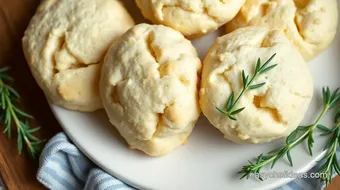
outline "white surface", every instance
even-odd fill
[[[128,149],[126,144],[109,121],[104,111],[93,113],[83,113],[66,110],[56,106],[51,107],[66,132],[76,145],[93,161],[108,172],[129,184],[142,189],[159,189],[163,190],[186,189],[204,190],[209,189],[217,190],[222,189],[274,189],[294,179],[272,179],[261,182],[254,180],[239,180],[238,172],[243,165],[247,164],[247,160],[252,159],[261,154],[269,151],[283,144],[283,140],[261,145],[238,145],[225,140],[220,132],[216,129],[202,116],[193,132],[189,138],[189,142],[166,156],[154,158],[145,155],[137,151]],[[315,94],[308,113],[305,118],[304,124],[309,124],[313,122],[322,106],[321,97],[321,88],[326,85],[335,88],[340,86],[340,34],[338,33],[337,38],[330,47],[321,55],[309,63],[315,82]],[[272,171],[288,171],[303,172],[309,170],[322,155],[322,150],[326,139],[315,136],[314,157],[309,156],[305,143],[297,147],[292,152],[294,167],[290,167],[286,158],[277,163]],[[214,41],[219,32],[216,32],[193,42],[202,58],[207,50]],[[331,113],[321,123],[331,126]],[[267,171],[267,167],[262,171]]]

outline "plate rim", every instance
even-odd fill
[[[107,167],[97,159],[90,153],[81,145],[83,143],[79,143],[76,137],[69,131],[68,127],[65,127],[65,124],[59,116],[58,113],[59,112],[56,108],[56,107],[65,109],[61,107],[48,102],[50,108],[56,119],[66,134],[67,136],[86,157],[92,162],[105,172],[106,172],[111,175],[118,180],[128,185],[137,189],[152,189],[154,188],[150,187],[144,185],[135,183],[132,179],[129,179],[129,177],[118,173]],[[313,159],[307,164],[296,170],[290,170],[296,173],[305,173],[312,169],[317,163],[317,161],[321,159],[326,153],[326,150],[323,150],[322,152],[317,155],[313,155]],[[270,190],[278,188],[287,184],[299,178],[274,178],[276,179],[272,183],[265,186],[261,187],[261,190]],[[272,171],[276,171],[273,169],[269,170]],[[291,167],[288,165],[284,167]]]

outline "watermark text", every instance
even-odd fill
[[[327,177],[327,174],[325,173],[301,173],[290,171],[277,172],[275,171],[272,171],[268,172],[252,173],[248,176],[253,179],[257,179],[261,178],[264,180],[278,178],[316,178],[322,178]]]

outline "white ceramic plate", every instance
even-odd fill
[[[225,140],[220,132],[216,129],[202,116],[190,137],[188,143],[167,155],[162,157],[149,157],[137,151],[128,149],[126,144],[115,129],[110,123],[104,111],[93,113],[83,113],[67,110],[51,105],[53,112],[66,132],[76,145],[93,161],[109,173],[129,184],[141,189],[157,189],[161,190],[188,189],[202,190],[213,189],[273,189],[290,182],[294,178],[269,179],[263,182],[251,179],[247,180],[239,180],[238,172],[243,165],[247,164],[248,159],[252,159],[259,155],[283,144],[283,140],[261,145],[238,145]],[[313,100],[303,123],[308,124],[312,123],[317,115],[322,105],[321,98],[321,88],[326,85],[335,88],[340,86],[340,32],[332,44],[324,53],[309,63],[315,82],[315,91]],[[286,158],[278,162],[272,171],[281,172],[285,171],[304,172],[310,169],[323,155],[322,150],[326,140],[317,136],[314,148],[314,156],[312,157],[307,153],[306,144],[296,147],[292,152],[294,167],[290,166]],[[193,43],[202,58],[219,33],[218,31],[200,39],[194,40]],[[332,124],[330,114],[321,122],[328,125]]]

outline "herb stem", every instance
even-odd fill
[[[268,164],[272,162],[276,159],[278,159],[276,158],[280,155],[275,155],[271,156],[271,157],[267,159],[262,161],[262,162],[259,163],[257,168],[255,167],[253,168],[259,169]]]
[[[31,153],[35,154],[35,150],[33,148],[30,140],[23,134],[24,141],[25,141],[28,148]]]
[[[14,111],[12,103],[10,99],[9,100],[9,95],[7,90],[5,90],[4,93],[5,100],[8,107],[7,109],[8,109],[11,114],[11,116],[14,121],[15,125],[17,129],[17,133],[19,134],[20,133],[24,139],[26,144],[31,152],[32,152],[32,149],[31,142],[26,136],[23,128],[18,118],[16,113]],[[0,84],[5,85],[3,81],[0,78]],[[19,150],[19,154],[21,154],[21,150]]]
[[[232,120],[237,120],[235,116],[237,114],[241,112],[245,109],[245,107],[235,110],[234,109],[236,105],[237,105],[241,98],[247,90],[250,90],[259,88],[265,85],[266,84],[265,82],[253,85],[252,84],[252,83],[255,79],[257,77],[260,75],[269,71],[277,66],[277,64],[276,64],[269,66],[268,65],[274,58],[277,54],[273,54],[262,66],[261,64],[261,60],[262,59],[258,58],[255,68],[254,75],[249,79],[249,75],[246,76],[246,75],[243,69],[241,73],[242,77],[243,86],[242,90],[235,101],[234,100],[234,92],[232,92],[227,101],[225,109],[220,109],[222,108],[216,107],[216,108],[219,112],[227,116]]]
[[[339,114],[340,109],[339,108],[337,116],[336,114],[336,125],[333,129],[323,128],[322,127],[323,135],[333,134],[332,135],[324,149],[328,151],[327,152],[325,156],[320,160],[325,162],[321,165],[317,172],[322,173],[327,175],[325,175],[321,176],[321,181],[325,181],[326,183],[326,187],[332,180],[332,175],[334,170],[336,171],[339,176],[340,174],[340,167],[337,158],[337,149],[339,145],[340,137],[340,116]]]
[[[325,133],[322,135],[328,135],[333,133],[333,137],[329,141],[325,148],[325,149],[330,148],[327,154],[323,160],[326,160],[326,164],[322,166],[320,171],[324,173],[331,173],[332,169],[332,165],[336,170],[340,176],[340,167],[336,159],[336,149],[339,143],[340,139],[340,108],[337,112],[335,119],[337,127],[333,129],[329,129],[319,124],[321,120],[329,110],[333,108],[340,99],[340,88],[331,93],[329,88],[323,88],[323,91],[322,91],[324,103],[323,108],[316,120],[313,124],[306,126],[299,126],[287,137],[284,145],[268,153],[264,157],[262,153],[257,159],[255,163],[249,162],[249,164],[242,167],[242,169],[239,173],[243,174],[242,178],[246,177],[248,178],[251,173],[259,173],[260,169],[271,162],[273,167],[277,161],[286,155],[291,166],[293,166],[292,158],[290,152],[294,147],[306,140],[308,140],[308,149],[311,156],[312,154],[312,149],[314,141],[313,134],[316,128],[321,130]],[[323,180],[329,181],[329,178]]]
[[[249,86],[258,75],[258,73],[255,73],[254,75],[249,82],[249,83],[244,86],[241,92],[235,101],[230,110],[233,110],[236,105],[240,100],[241,98],[248,89]]]
[[[330,160],[334,160],[333,159],[336,153],[337,146],[336,145],[338,141],[337,142],[337,138],[336,138],[331,151],[332,152],[329,157]],[[332,162],[328,162],[327,167],[327,171],[330,170],[331,166],[332,166]]]
[[[306,139],[309,134],[314,132],[315,129],[320,122],[322,118],[323,118],[330,108],[330,106],[329,105],[325,105],[322,112],[321,113],[318,117],[314,124],[310,126],[308,130],[305,132],[297,139],[292,143],[290,144],[288,144],[288,148],[290,149],[294,147],[300,143],[304,140]]]
[[[17,136],[18,151],[20,155],[23,148],[23,144],[26,144],[28,151],[33,158],[35,158],[40,150],[40,145],[43,141],[32,134],[40,129],[38,128],[30,128],[28,120],[33,118],[32,116],[17,108],[15,104],[19,102],[21,96],[14,89],[5,83],[5,81],[11,81],[14,79],[5,73],[9,68],[5,67],[0,69],[0,110],[2,113],[1,120],[2,118],[6,126],[4,132],[5,133],[7,132],[9,139],[11,136],[11,132],[12,126],[16,126]]]

